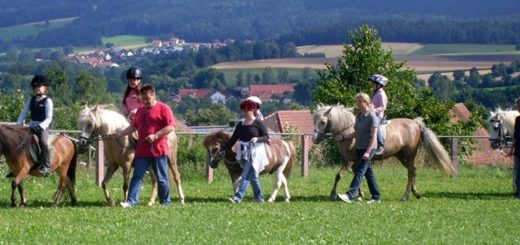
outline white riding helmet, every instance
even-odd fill
[[[371,81],[375,83],[379,84],[383,86],[386,86],[389,80],[384,76],[379,74],[375,74],[373,75],[368,79]]]
[[[255,96],[250,96],[247,98],[245,99],[256,103],[258,106],[259,108],[262,104],[262,103],[259,97]]]

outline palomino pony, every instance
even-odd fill
[[[294,145],[291,141],[287,141],[277,138],[271,138],[269,144],[265,144],[269,163],[260,174],[270,173],[273,174],[274,180],[274,188],[272,193],[267,202],[274,202],[277,194],[282,185],[284,186],[285,197],[285,201],[289,203],[290,197],[287,180],[296,162],[296,154]],[[211,168],[217,168],[219,161],[223,158],[227,169],[230,175],[233,186],[233,192],[237,190],[243,169],[237,161],[235,152],[226,150],[225,155],[223,157],[218,153],[225,143],[231,138],[231,134],[224,131],[217,131],[206,136],[203,141],[203,145],[208,151],[209,160]]]
[[[104,152],[107,164],[107,169],[102,184],[103,189],[106,201],[110,206],[114,206],[114,202],[108,190],[108,183],[119,166],[123,169],[123,176],[124,182],[123,186],[124,196],[124,200],[127,201],[130,175],[131,168],[133,167],[133,162],[135,147],[135,141],[131,136],[127,136],[116,139],[109,139],[108,136],[129,126],[129,123],[124,116],[115,111],[101,108],[97,106],[92,109],[85,105],[84,109],[80,113],[77,123],[77,128],[81,129],[80,144],[86,144],[99,134],[104,142]],[[184,204],[184,195],[181,183],[181,178],[177,163],[177,138],[175,132],[171,132],[169,136],[170,155],[168,157],[169,168],[177,187],[181,204]],[[155,202],[157,194],[157,181],[152,171],[150,171],[152,178],[152,194],[148,204],[152,206]]]
[[[416,197],[420,199],[420,194],[415,183],[416,173],[415,158],[422,142],[428,156],[426,159],[431,159],[446,173],[452,176],[456,174],[456,170],[452,166],[450,157],[434,133],[426,127],[422,120],[418,118],[413,120],[403,118],[391,119],[386,126],[386,136],[384,154],[373,159],[385,159],[394,156],[408,169],[408,182],[404,194],[400,200],[408,200],[411,190]],[[332,134],[333,137],[340,135],[346,135],[354,132],[355,117],[352,108],[346,108],[341,105],[329,106],[319,105],[313,114],[314,128],[313,142],[317,144],[323,139],[326,134]],[[337,142],[340,151],[345,160],[345,163],[336,176],[335,182],[330,197],[332,199],[336,199],[338,183],[352,163],[356,163],[355,144],[355,139],[344,139]]]
[[[513,110],[502,110],[501,108],[497,108],[495,111],[490,113],[491,114],[487,121],[489,125],[488,129],[490,136],[489,140],[493,149],[508,147],[510,142],[512,142],[512,138],[514,133],[514,128],[515,118],[520,115],[519,111]]]
[[[37,171],[38,164],[34,160],[37,156],[37,143],[29,129],[23,126],[7,125],[0,125],[0,151],[4,154],[7,164],[14,175],[14,179],[11,184],[12,189],[11,198],[11,203],[13,207],[17,207],[18,203],[15,193],[17,188],[21,199],[20,206],[25,207],[27,203],[24,190],[23,183],[24,178],[30,175],[38,177],[42,175]],[[50,140],[53,140],[50,144],[51,156],[51,170],[54,170],[59,176],[59,183],[53,206],[59,206],[66,188],[69,192],[72,205],[76,205],[77,201],[75,191],[75,183],[77,160],[76,144],[69,138],[63,135],[51,135]]]

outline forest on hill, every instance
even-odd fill
[[[31,23],[37,21],[48,21],[59,18],[78,17],[73,21],[63,27],[42,31],[34,35],[18,36],[0,46],[5,47],[9,44],[25,47],[61,47],[69,45],[78,46],[100,46],[102,37],[128,34],[146,36],[175,35],[190,41],[205,41],[233,39],[242,40],[274,40],[280,43],[285,43],[289,40],[299,45],[306,44],[343,43],[349,30],[356,28],[362,24],[369,24],[378,29],[383,40],[388,41],[438,43],[501,43],[516,44],[520,42],[520,4],[513,0],[432,1],[424,0],[407,0],[389,1],[379,0],[357,1],[327,0],[320,1],[310,0],[289,0],[285,1],[265,0],[248,1],[244,0],[223,0],[219,1],[201,0],[184,1],[174,0],[141,1],[133,0],[116,0],[112,1],[90,0],[79,1],[59,0],[20,0],[0,2],[0,27]]]

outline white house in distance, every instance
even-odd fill
[[[211,99],[213,104],[225,104],[226,102],[226,96],[220,92],[219,91],[215,91],[210,95],[210,99]]]

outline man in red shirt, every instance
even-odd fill
[[[120,203],[123,208],[133,207],[138,204],[143,177],[150,165],[157,177],[158,185],[158,193],[160,204],[167,206],[171,205],[169,186],[167,157],[169,153],[168,138],[168,134],[174,130],[175,122],[174,116],[171,109],[167,104],[157,101],[154,87],[149,84],[143,85],[140,91],[141,99],[143,106],[138,109],[131,125],[110,137],[121,137],[132,133],[137,130],[138,134],[138,144],[135,152],[134,169],[133,175],[129,186],[128,201]]]

